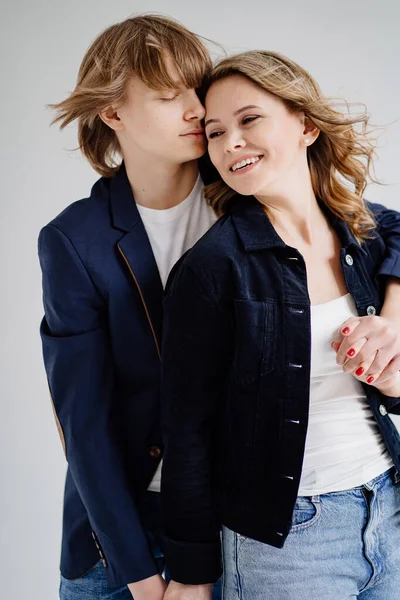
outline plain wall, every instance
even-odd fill
[[[42,313],[40,272],[37,259],[37,237],[39,229],[70,203],[87,195],[97,176],[78,154],[67,150],[76,147],[76,128],[72,126],[62,133],[49,126],[51,115],[44,105],[63,99],[74,86],[79,64],[88,45],[103,28],[136,12],[159,12],[176,18],[195,32],[222,43],[228,52],[254,48],[272,49],[288,55],[310,71],[318,80],[326,94],[366,103],[375,124],[388,126],[381,136],[377,174],[387,185],[369,187],[366,197],[400,210],[400,127],[398,119],[400,115],[400,40],[398,29],[400,6],[396,0],[325,0],[268,2],[261,0],[250,2],[203,0],[199,3],[180,0],[136,1],[72,0],[64,3],[47,0],[6,2],[2,0],[0,45],[1,77],[1,201],[0,260],[1,267],[0,444],[0,597],[9,600],[53,600],[57,598],[62,499],[65,463],[53,418],[43,366],[38,329]]]

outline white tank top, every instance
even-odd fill
[[[312,343],[309,421],[304,459],[299,491],[299,496],[308,496],[349,489],[363,484],[390,468],[393,464],[374,419],[361,383],[351,374],[344,373],[342,367],[336,364],[336,354],[329,344],[335,339],[339,339],[337,333],[343,322],[351,316],[356,316],[357,312],[352,296],[348,294],[325,303],[311,306],[311,321]]]

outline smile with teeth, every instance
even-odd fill
[[[244,160],[238,162],[231,167],[230,166],[230,170],[234,172],[238,170],[248,166],[248,165],[253,164],[259,161],[262,157],[263,156],[255,156],[257,157],[248,158]]]

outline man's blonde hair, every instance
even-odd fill
[[[99,112],[109,107],[123,104],[126,96],[127,85],[133,76],[137,76],[149,87],[155,89],[167,89],[176,87],[176,82],[172,81],[167,70],[167,60],[171,59],[184,84],[190,89],[200,87],[204,79],[211,71],[212,61],[206,48],[198,36],[176,22],[168,18],[151,14],[133,17],[111,26],[98,36],[86,52],[80,67],[76,86],[72,93],[60,103],[48,105],[58,113],[52,123],[60,123],[61,129],[77,119],[79,147],[92,166],[100,175],[109,177],[114,175],[119,169],[120,146],[115,132],[104,123],[99,116]]]
[[[249,51],[223,59],[215,66],[205,88],[205,92],[213,83],[234,75],[242,75],[282,101],[290,112],[302,112],[320,129],[320,134],[314,143],[308,147],[307,155],[313,189],[316,196],[323,201],[336,216],[345,221],[359,242],[369,236],[369,232],[376,227],[375,221],[365,204],[363,197],[368,178],[375,181],[371,174],[374,144],[369,135],[368,128],[369,118],[366,113],[353,117],[335,109],[332,101],[323,95],[317,83],[308,72],[293,61],[277,53],[268,51]],[[224,181],[220,180],[206,187],[205,193],[207,200],[218,214],[223,214],[227,209],[230,200],[236,193]]]

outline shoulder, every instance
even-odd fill
[[[230,214],[221,217],[195,245],[183,255],[171,271],[166,288],[166,295],[170,295],[177,289],[182,290],[193,286],[202,291],[208,296],[215,299],[220,296],[231,273],[231,265],[235,255],[238,244],[237,237]]]
[[[79,200],[72,203],[53,219],[41,230],[41,235],[44,230],[53,229],[58,230],[71,240],[76,239],[82,239],[96,235],[100,235],[105,228],[109,228],[111,223],[110,216],[110,203],[109,199],[110,183],[110,179],[106,178],[100,178],[93,186],[91,190],[90,196]]]
[[[187,253],[183,262],[195,272],[209,274],[220,271],[229,261],[234,256],[238,243],[238,238],[233,223],[231,215],[224,215],[217,221],[212,226]]]

